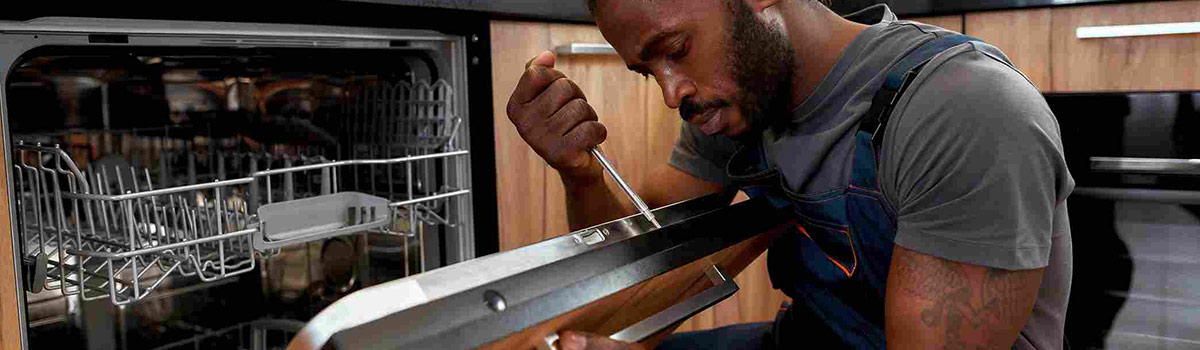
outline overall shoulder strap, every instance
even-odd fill
[[[954,34],[939,37],[925,43],[908,53],[898,62],[890,68],[882,86],[874,95],[871,106],[860,126],[860,131],[866,132],[871,135],[871,142],[877,155],[883,138],[885,126],[895,105],[904,91],[924,66],[928,62],[936,55],[958,45],[971,41],[983,42],[980,39],[960,34]]]

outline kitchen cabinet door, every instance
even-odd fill
[[[934,16],[920,17],[902,18],[900,19],[924,23],[944,28],[953,31],[962,33],[963,29],[963,15],[947,15],[945,16]]]
[[[498,205],[500,251],[508,250],[540,241],[546,236],[545,224],[546,206],[545,190],[546,170],[545,162],[524,142],[507,117],[506,106],[510,96],[524,70],[524,63],[550,46],[549,25],[544,23],[495,21],[491,23],[492,51],[494,129],[496,153],[496,173]]]
[[[1077,29],[1085,27],[1101,27],[1105,30],[1121,29],[1107,26],[1130,25],[1141,25],[1200,21],[1200,0],[1186,0],[1056,8],[1052,10],[1052,43],[1051,70],[1054,90],[1067,92],[1094,91],[1200,90],[1200,33],[1162,35],[1122,36],[1102,38],[1078,38]],[[1144,29],[1158,29],[1162,26],[1152,26]]]
[[[1050,76],[1050,59],[1049,54],[1051,50],[1050,40],[1051,16],[1050,9],[1034,9],[1030,10],[1021,10],[975,13],[965,14],[965,34],[979,38],[1001,49],[1022,73],[1023,72],[1040,91],[1053,91],[1053,85]]]

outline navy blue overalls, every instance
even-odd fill
[[[750,196],[767,196],[775,205],[793,210],[800,224],[773,242],[768,254],[768,267],[773,286],[793,298],[792,307],[780,314],[773,337],[780,348],[884,348],[884,297],[896,230],[897,215],[887,203],[877,180],[876,152],[882,139],[883,127],[897,98],[923,65],[937,54],[965,42],[977,39],[961,35],[949,35],[929,41],[910,52],[890,69],[883,87],[875,94],[871,108],[856,132],[851,171],[842,188],[819,194],[801,194],[791,191],[759,146],[742,147],[730,160],[727,169],[735,184]]]

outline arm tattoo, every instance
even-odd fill
[[[894,261],[889,277],[900,279],[901,291],[907,297],[923,301],[919,319],[926,330],[933,331],[940,329],[944,332],[944,349],[956,349],[1007,348],[1012,346],[1011,339],[1001,339],[1006,330],[1005,325],[1015,321],[1022,325],[1027,316],[1040,283],[1041,273],[1032,274],[1027,271],[1012,271],[968,265],[918,253],[897,251],[893,256]]]

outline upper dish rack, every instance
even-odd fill
[[[443,82],[432,84],[397,84],[370,90],[345,113],[347,126],[361,129],[346,144],[387,148],[351,153],[370,158],[333,161],[320,156],[235,154],[231,159],[250,164],[245,176],[212,181],[182,184],[165,180],[164,169],[143,168],[79,163],[61,146],[17,141],[13,146],[13,167],[17,226],[21,235],[29,290],[60,289],[64,295],[79,295],[87,301],[108,297],[117,306],[142,300],[171,275],[195,276],[207,282],[255,270],[257,254],[269,254],[282,247],[361,231],[409,235],[417,234],[420,221],[451,226],[458,224],[445,212],[456,207],[449,202],[466,199],[470,192],[465,175],[469,152],[455,145],[460,119],[454,115],[452,89]],[[369,125],[366,116],[379,121],[373,129],[354,125]],[[409,110],[383,114],[386,108],[404,108]]]

